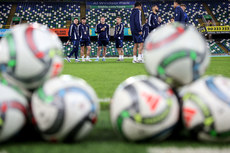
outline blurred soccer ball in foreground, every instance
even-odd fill
[[[171,85],[175,87],[187,84],[197,79],[204,74],[207,67],[209,63],[209,51],[206,45],[206,42],[199,32],[192,26],[186,26],[177,22],[172,24],[162,26],[158,28],[154,31],[149,34],[144,45],[145,66],[147,70],[150,74],[159,78]]]
[[[0,142],[5,141],[8,139],[9,139],[19,132],[22,129],[26,122],[26,117],[28,104],[26,99],[25,99],[23,95],[22,95],[12,87],[11,88],[5,80],[0,80]]]
[[[11,83],[27,89],[34,89],[40,85],[46,80],[57,75],[61,72],[63,64],[62,51],[62,47],[61,42],[57,35],[42,25],[38,24],[23,24],[16,26],[1,39],[0,44],[0,68],[5,79]]]
[[[167,84],[156,78],[144,76],[139,76],[135,77],[131,77],[124,82],[117,88],[115,92],[110,106],[111,112],[111,121],[114,128],[125,138],[131,141],[159,140],[167,138],[171,133],[175,125],[178,121],[179,113],[179,105],[176,97],[171,89]]]
[[[34,118],[38,128],[45,139],[51,141],[73,141],[78,140],[86,136],[90,132],[97,120],[97,116],[99,112],[99,108],[98,99],[96,94],[92,87],[87,84],[84,80],[78,78],[74,78],[70,76],[63,76],[55,78],[48,81],[33,94],[32,99],[32,110]]]
[[[222,141],[230,141],[230,117],[229,119],[230,113],[230,79],[224,77],[218,76],[216,77],[210,76],[201,79],[188,86],[183,88],[181,94],[183,98],[184,103],[183,104],[183,118],[186,128],[194,134],[195,133],[200,140],[221,142]]]

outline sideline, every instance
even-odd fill
[[[230,57],[230,55],[210,55],[210,57]],[[106,59],[118,59],[118,57],[106,57]],[[134,57],[124,57],[124,59],[131,59]],[[89,58],[92,59],[96,59],[96,57],[91,57],[93,58]],[[72,59],[76,59],[74,58],[69,58]],[[82,58],[77,58],[80,59]],[[100,58],[102,58],[101,56]],[[66,59],[65,57],[64,59]]]

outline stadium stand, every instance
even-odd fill
[[[214,55],[220,55],[227,54],[216,44],[215,40],[207,40],[208,46],[210,49],[211,54]]]
[[[228,50],[230,53],[230,39],[224,39],[220,41]]]
[[[129,17],[131,13],[131,9],[100,9],[101,8],[96,9],[92,8],[94,9],[86,9],[86,18],[88,19],[88,23],[91,28],[95,28],[96,24],[98,24],[100,21],[100,17],[103,16],[105,17],[107,21],[106,21],[109,26],[110,24],[110,27],[115,27],[115,20],[117,16],[121,16],[122,18],[122,22],[123,22],[125,27],[130,27],[129,22]]]
[[[189,2],[184,2],[184,5],[185,3],[187,7],[187,11],[186,11],[190,20],[189,19],[189,23],[195,25],[193,26],[197,26],[198,24],[198,19],[202,18],[202,15],[206,15],[207,13],[207,12],[204,8],[202,3],[198,2],[193,3]],[[169,22],[170,18],[175,15],[174,14],[173,2],[161,3],[158,2],[154,3],[155,4],[158,5],[159,9],[159,15],[160,15],[162,19],[164,24]],[[143,10],[146,18],[147,17],[148,17],[151,12],[151,6],[152,8],[153,3],[151,2],[144,2],[143,5]]]
[[[15,16],[20,17],[22,17],[22,19],[27,21],[27,23],[35,22],[40,23],[44,25],[46,25],[50,28],[66,28],[66,22],[67,20],[71,20],[71,17],[78,16],[80,16],[80,4],[78,3],[57,3],[59,4],[53,3],[20,3],[17,8],[15,15]]]
[[[8,17],[9,14],[12,6],[12,4],[6,3],[0,3],[0,24],[2,25],[6,25],[6,24]]]
[[[224,2],[214,1],[210,1],[212,2],[207,2],[207,4],[211,10],[213,14],[216,17],[217,21],[221,23],[221,25],[229,25],[230,23],[230,3]]]
[[[207,44],[210,49],[210,53],[213,55],[225,55],[226,53],[216,44],[215,40],[207,40]],[[131,41],[126,41],[128,40],[124,41],[124,47],[123,45],[124,55],[127,57],[133,56],[132,52],[133,48],[133,42]],[[107,56],[111,56],[112,57],[118,56],[117,50],[114,48],[115,44],[115,42],[111,41],[110,42],[108,46],[107,52]],[[95,42],[91,42],[91,46],[92,48],[90,56],[92,57],[96,57],[97,53],[97,46]],[[63,43],[63,48],[64,54],[65,56],[71,52],[73,46],[71,45],[66,45],[66,43]],[[230,39],[223,39],[221,42],[224,46],[228,47],[229,51],[230,51]]]
[[[73,2],[68,2],[57,3],[47,2],[18,2],[16,11],[14,16],[21,17],[23,21],[29,23],[33,22],[37,22],[46,25],[50,28],[67,28],[67,21],[76,16],[80,17],[80,2]],[[121,16],[123,20],[125,27],[130,27],[129,21],[129,17],[131,13],[132,9],[130,8],[119,9],[111,8],[92,8],[86,7],[85,13],[89,24],[91,28],[95,28],[96,24],[98,24],[101,16],[105,17],[110,27],[115,27],[115,20],[117,16]],[[146,18],[151,12],[151,6],[156,3],[159,7],[159,14],[164,22],[162,23],[167,23],[174,14],[173,2],[153,2],[143,1],[143,11]],[[221,22],[221,25],[225,24],[230,24],[230,20],[229,16],[230,12],[230,3],[217,1],[207,1],[206,3],[219,22]],[[190,19],[189,23],[190,23],[196,26],[200,25],[197,20],[202,18],[202,15],[206,15],[208,14],[203,5],[202,2],[196,2],[183,2],[188,6],[186,11]],[[0,24],[5,25],[9,16],[12,5],[11,3],[0,3]],[[207,41],[210,47],[212,54],[225,54],[225,52],[218,46],[214,40],[210,41]],[[125,56],[132,56],[133,42],[125,39],[124,44],[124,50]],[[110,42],[107,53],[107,56],[117,56],[118,54],[114,46],[115,46],[114,42]],[[91,45],[92,47],[91,56],[95,58],[97,51],[97,47],[96,43],[92,40]],[[65,54],[71,51],[72,46],[64,43],[63,44]],[[230,39],[225,39],[220,42],[229,50]]]

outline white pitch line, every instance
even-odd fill
[[[106,59],[118,59],[118,57],[106,57]],[[124,57],[124,59],[132,59],[134,57]],[[98,57],[90,57],[90,59],[96,59]],[[76,59],[74,58],[70,57],[72,58],[69,59]],[[79,58],[77,59],[81,59],[83,58]],[[99,58],[102,59],[102,57]],[[64,59],[66,59],[65,57]]]
[[[230,57],[230,55],[218,55],[220,56],[216,55],[210,55],[210,57]],[[106,59],[118,59],[118,57],[106,57]],[[124,57],[124,59],[131,59],[134,57]],[[96,59],[96,57],[92,57],[89,59]],[[72,59],[76,59],[74,58],[69,58]],[[79,59],[81,59],[80,57]],[[64,59],[65,59],[65,58],[64,57]]]
[[[170,147],[162,148],[156,147],[152,147],[147,149],[147,153],[230,153],[230,148],[212,148],[202,147],[194,148],[190,147],[182,148]]]

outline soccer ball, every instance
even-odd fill
[[[190,83],[195,80],[199,78],[200,76],[204,74],[206,69],[209,64],[209,50],[207,47],[206,42],[199,32],[192,26],[186,26],[177,22],[172,24],[162,26],[158,28],[154,31],[149,34],[144,45],[145,66],[147,70],[150,74],[159,78],[174,87],[176,87]]]
[[[14,90],[13,86],[8,85],[7,81],[5,80],[0,80],[0,142],[5,141],[9,139],[19,132],[22,129],[26,122],[26,117],[28,106],[27,100],[26,100],[24,96],[17,91],[16,88]]]
[[[209,76],[199,80],[188,86],[183,88],[181,92],[181,96],[183,97],[183,119],[186,127],[193,135],[195,134],[200,140],[207,141],[218,141],[216,142],[225,141],[230,141],[230,117],[229,119],[230,113],[230,79],[220,76]]]
[[[96,94],[92,87],[87,84],[84,80],[66,75],[59,77],[49,80],[32,95],[32,111],[33,117],[36,123],[38,128],[45,139],[49,141],[74,141],[79,140],[86,136],[91,130],[96,122],[99,109],[98,99]]]
[[[62,51],[62,45],[60,40],[56,34],[48,29],[44,26],[40,24],[22,24],[16,26],[9,32],[3,37],[0,43],[0,69],[1,67],[3,77],[8,81],[13,84],[27,89],[35,89],[40,85],[46,80],[52,77],[56,76],[61,72],[63,64]]]
[[[179,115],[179,105],[176,97],[171,89],[167,84],[156,78],[144,76],[138,76],[134,77],[131,77],[121,84],[119,86],[116,90],[112,99],[110,107],[111,121],[114,128],[126,139],[132,141],[160,140],[167,138],[171,133],[178,121]]]

